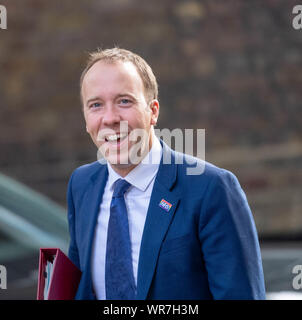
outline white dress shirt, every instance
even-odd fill
[[[137,284],[137,276],[139,255],[142,236],[146,217],[152,191],[162,154],[162,147],[157,137],[154,137],[152,148],[140,164],[135,167],[124,179],[132,185],[125,194],[125,199],[128,215],[130,239],[132,248],[132,259],[135,283]],[[98,300],[102,300],[106,299],[105,286],[105,269],[106,253],[107,233],[108,223],[110,215],[110,205],[113,193],[113,186],[116,180],[122,177],[114,171],[107,162],[108,170],[108,179],[105,188],[96,225],[92,253],[92,280],[95,293]]]

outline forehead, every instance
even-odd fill
[[[120,87],[127,89],[132,91],[135,90],[143,91],[143,84],[140,76],[137,71],[136,67],[130,62],[124,62],[120,61],[112,62],[98,61],[90,68],[84,77],[83,81],[82,90],[84,94],[94,89],[98,89],[106,91],[116,89]]]

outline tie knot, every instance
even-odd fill
[[[115,183],[113,195],[113,197],[122,197],[129,188],[131,185],[130,183],[125,180],[121,179],[118,179]]]

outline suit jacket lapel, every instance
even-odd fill
[[[98,216],[100,204],[101,202],[108,176],[108,171],[107,166],[102,166],[91,178],[91,183],[86,193],[85,201],[84,205],[85,209],[85,217],[82,218],[82,222],[84,230],[87,235],[87,243],[86,254],[84,259],[85,263],[85,270],[89,270],[88,274],[90,275],[91,257],[92,244],[94,238],[95,228]]]
[[[177,170],[177,166],[173,163],[174,155],[171,149],[162,142],[163,148],[163,155],[153,189],[148,210],[141,244],[139,260],[137,286],[137,299],[142,300],[146,299],[151,283],[155,269],[160,248],[178,205],[180,197],[171,190],[176,180]],[[160,204],[162,200],[164,200],[173,206],[169,209],[164,209]],[[172,164],[163,164],[163,160],[168,155],[172,156]]]

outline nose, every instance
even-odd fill
[[[121,119],[118,110],[116,110],[115,106],[114,106],[110,105],[112,106],[107,106],[105,109],[102,120],[103,124],[103,125],[111,127],[115,125],[120,123]]]

